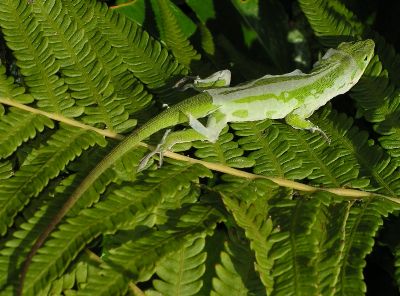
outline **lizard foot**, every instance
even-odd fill
[[[317,132],[323,136],[323,137],[329,145],[331,144],[331,140],[328,136],[323,130],[318,127],[315,126],[311,128],[310,131],[314,133],[315,132]]]
[[[164,151],[166,150],[164,146],[167,137],[171,131],[171,129],[168,129],[164,134],[161,141],[157,146],[155,150],[154,150],[148,154],[141,160],[137,169],[137,172],[143,171],[152,157],[157,154],[159,155],[159,162],[158,166],[159,168],[161,167],[163,163],[163,159]]]

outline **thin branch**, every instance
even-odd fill
[[[229,167],[221,164],[208,162],[196,159],[169,151],[165,151],[164,155],[172,159],[193,163],[198,163],[212,170],[231,175],[248,179],[267,179],[275,183],[280,186],[311,193],[319,191],[323,191],[333,193],[333,194],[354,199],[380,197],[386,199],[400,205],[400,199],[355,189],[339,188],[324,188],[316,187],[293,181],[281,178],[264,176],[250,173]],[[42,115],[54,120],[73,126],[88,130],[94,131],[106,137],[120,140],[124,139],[124,136],[108,130],[99,129],[82,123],[76,120],[68,118],[64,116],[42,111],[32,107],[22,104],[10,99],[0,97],[0,103],[11,106],[33,113]],[[144,143],[140,143],[141,146],[151,148],[151,146]]]

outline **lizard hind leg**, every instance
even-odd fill
[[[202,79],[198,76],[188,76],[183,78],[177,82],[174,86],[174,88],[178,88],[183,91],[188,90],[186,89],[192,88],[198,91],[201,91],[209,89],[214,88],[226,87],[230,85],[231,77],[231,72],[228,70],[223,70],[216,72],[207,77]]]
[[[163,161],[163,153],[165,150],[163,149],[163,145],[165,145],[167,139],[169,134],[171,133],[171,129],[167,129],[162,138],[161,142],[157,145],[155,149],[149,153],[141,160],[137,169],[138,172],[142,171],[147,165],[150,160],[154,155],[159,154],[159,166],[161,166]]]
[[[165,152],[171,149],[174,145],[182,143],[187,143],[199,140],[206,140],[206,138],[193,129],[188,129],[186,130],[178,131],[174,132],[170,132],[170,130],[167,130],[163,137],[162,141],[157,145],[156,149],[148,154],[141,160],[137,170],[139,172],[145,169],[145,168],[152,157],[157,154],[159,155],[159,162],[158,167],[161,167],[163,163],[163,156]]]
[[[188,117],[190,129],[179,131],[172,132],[169,128],[165,133],[161,141],[157,146],[155,150],[151,152],[142,159],[139,164],[137,171],[139,172],[143,170],[147,165],[147,164],[152,157],[157,154],[160,156],[159,167],[162,165],[163,159],[163,155],[166,151],[171,149],[174,145],[182,143],[187,143],[195,141],[208,141],[214,143],[218,140],[218,136],[227,123],[225,115],[217,111],[209,115],[207,126],[204,126],[200,121],[190,114],[186,115]]]

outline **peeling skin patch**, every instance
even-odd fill
[[[272,98],[261,101],[253,101],[245,104],[243,103],[237,104],[236,102],[232,101],[220,106],[218,110],[222,113],[226,115],[226,120],[229,122],[238,122],[251,121],[262,120],[266,118],[275,119],[279,119],[283,118],[298,106],[298,100],[292,99],[288,102],[283,101],[275,98]],[[244,112],[247,112],[248,116],[243,118]],[[267,113],[269,116],[265,117]]]
[[[354,75],[354,71],[358,69],[355,59],[347,53],[335,50],[330,50],[317,67],[311,73],[307,74],[297,71],[277,76],[266,75],[256,80],[233,87],[217,88],[204,90],[212,97],[213,103],[218,109],[218,111],[225,115],[227,122],[234,122],[253,121],[267,119],[280,119],[285,117],[291,113],[295,114],[305,119],[315,111],[337,95],[345,93],[351,88],[353,84],[349,83]],[[336,59],[330,59],[330,55],[338,55]],[[362,72],[356,77],[361,76]]]

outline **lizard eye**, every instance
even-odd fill
[[[365,63],[368,59],[368,56],[365,56],[364,59]]]

